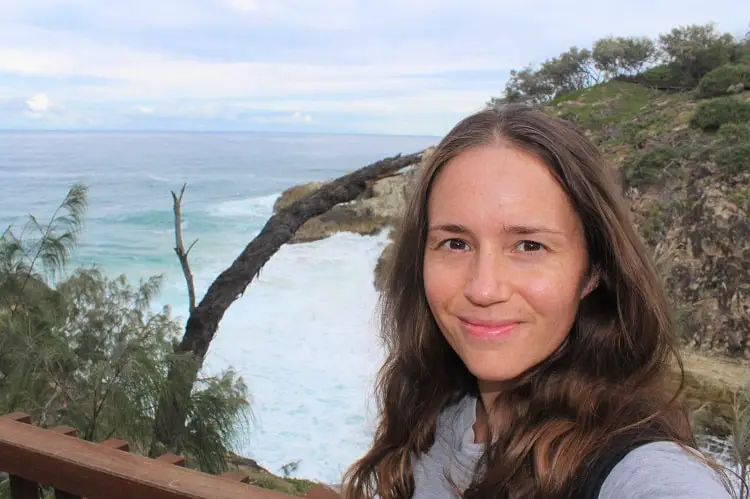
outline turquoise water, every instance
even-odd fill
[[[281,190],[298,183],[332,178],[389,155],[415,152],[435,143],[437,138],[332,135],[0,132],[0,227],[22,223],[29,212],[46,220],[74,182],[82,182],[89,186],[90,202],[76,264],[99,264],[108,275],[125,274],[132,280],[164,273],[166,286],[154,305],[171,304],[177,316],[186,317],[187,294],[181,269],[173,251],[174,238],[171,192],[189,183],[183,204],[185,244],[199,240],[190,256],[199,299],[212,280],[234,260],[270,216],[273,204]],[[252,397],[253,421],[237,443],[240,451],[274,472],[291,461],[301,461],[295,475],[336,483],[344,469],[366,449],[372,434],[371,382],[382,359],[373,312],[377,296],[372,286],[373,267],[386,241],[385,235],[366,237],[340,233],[324,241],[283,247],[269,262],[242,298],[231,306],[210,349],[205,368],[213,373],[232,365],[247,381]],[[726,441],[705,442],[704,447],[727,461]]]
[[[190,256],[199,298],[218,273],[225,269],[260,229],[271,214],[273,203],[282,190],[297,183],[332,178],[390,155],[415,152],[435,143],[436,138],[340,135],[249,134],[0,132],[0,225],[21,224],[30,212],[45,221],[75,181],[89,185],[89,207],[75,264],[99,264],[108,275],[125,274],[133,281],[156,274],[165,274],[166,286],[154,305],[171,304],[177,316],[185,317],[187,298],[183,276],[173,250],[174,241],[171,190],[179,190],[184,181],[188,184],[183,205],[185,243],[199,239]],[[375,336],[374,309],[376,294],[372,286],[372,270],[387,238],[340,234],[326,240],[308,244],[283,247],[225,316],[207,359],[206,370],[212,373],[231,365],[246,379],[251,393],[254,420],[239,442],[241,452],[274,471],[290,461],[301,461],[296,475],[335,482],[343,470],[366,449],[371,433],[370,387],[382,355]]]

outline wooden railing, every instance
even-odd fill
[[[235,471],[216,476],[183,467],[184,458],[170,454],[153,459],[130,453],[127,442],[113,439],[98,443],[77,439],[75,429],[65,426],[47,429],[31,425],[31,417],[20,412],[0,417],[0,472],[9,473],[11,499],[40,499],[40,485],[54,487],[56,499],[168,499],[186,498],[195,499],[238,499],[289,499],[291,496],[249,485],[249,475]],[[339,495],[324,486],[314,486],[306,496],[318,499],[335,498]]]

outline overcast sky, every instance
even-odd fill
[[[272,130],[443,135],[459,118],[480,108],[491,96],[501,94],[509,70],[556,55],[571,46],[590,47],[594,40],[611,34],[655,36],[681,24],[715,22],[720,29],[740,35],[750,29],[750,0],[629,0],[611,1],[399,0],[0,0],[0,128],[187,130]]]

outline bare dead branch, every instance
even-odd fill
[[[196,307],[196,300],[193,275],[192,274],[188,259],[188,254],[198,240],[194,241],[186,252],[183,242],[181,205],[187,183],[182,186],[179,196],[173,191],[171,191],[173,202],[173,208],[175,224],[175,246],[174,250],[179,260],[187,284],[189,299],[189,312],[192,314]]]
[[[187,412],[186,402],[220,322],[230,305],[240,297],[265,264],[281,246],[291,240],[297,230],[308,220],[325,213],[338,204],[352,201],[365,192],[368,183],[391,175],[406,167],[419,163],[424,153],[420,152],[404,156],[399,155],[381,160],[325,184],[317,190],[275,213],[267,222],[260,232],[244,249],[234,262],[215,279],[196,308],[190,312],[183,338],[176,348],[176,353],[191,355],[195,362],[189,373],[171,364],[168,379],[169,386],[164,392],[157,411],[154,442],[159,441],[172,453],[179,449]],[[173,194],[178,207],[180,198]],[[151,454],[156,450],[152,445]]]

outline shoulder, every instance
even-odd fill
[[[476,402],[476,398],[468,395],[462,398],[457,402],[443,409],[438,416],[437,421],[437,425],[438,429],[455,429],[463,424],[469,423],[473,425],[475,414]]]
[[[690,499],[728,499],[732,497],[723,485],[719,474],[699,458],[697,451],[689,451],[672,442],[661,441],[647,444],[630,451],[612,470],[604,481],[600,490],[599,499],[669,499],[673,498]]]
[[[460,450],[465,447],[467,441],[473,441],[473,426],[475,421],[476,411],[476,398],[472,396],[467,395],[454,404],[450,405],[441,411],[437,418],[436,425],[436,441],[442,441],[447,448]]]

